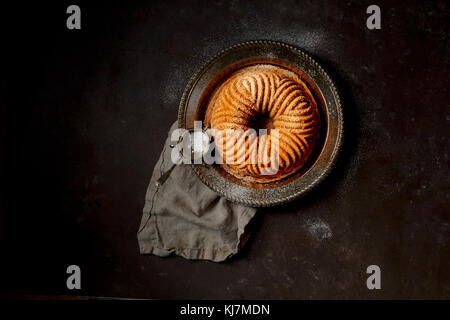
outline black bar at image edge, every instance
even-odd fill
[[[162,317],[169,319],[272,319],[280,317],[287,319],[305,317],[309,314],[319,316],[354,315],[361,319],[373,319],[397,314],[403,316],[411,314],[418,315],[422,312],[429,317],[431,312],[448,311],[450,306],[450,302],[442,300],[437,301],[429,300],[424,301],[412,300],[327,300],[300,301],[296,300],[152,300],[117,299],[113,298],[68,297],[7,297],[7,308],[12,308],[17,316],[23,313],[35,316],[40,313],[45,313],[49,310],[55,312],[59,309],[69,311],[71,316],[81,316],[87,311],[106,311],[113,314],[127,314],[134,313],[146,315],[147,319],[158,319]]]

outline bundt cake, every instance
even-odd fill
[[[235,177],[249,182],[264,183],[276,181],[294,173],[304,166],[318,139],[320,119],[315,99],[306,85],[296,73],[283,68],[267,64],[261,64],[243,68],[231,74],[214,89],[208,101],[205,117],[205,125],[209,124],[212,128],[217,151],[223,160],[223,168]],[[266,132],[258,130],[266,128]]]

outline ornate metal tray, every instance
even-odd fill
[[[205,105],[210,93],[225,75],[245,66],[262,63],[267,63],[287,68],[297,73],[305,81],[318,102],[319,111],[321,115],[321,127],[320,142],[317,146],[314,154],[302,170],[283,180],[272,184],[246,184],[229,174],[218,165],[195,164],[191,166],[203,183],[222,196],[234,202],[250,206],[259,207],[279,205],[301,197],[322,181],[327,175],[335,164],[338,153],[342,144],[343,132],[343,115],[341,103],[336,87],[330,77],[316,61],[304,52],[287,44],[270,41],[251,41],[235,45],[218,53],[193,75],[186,87],[179,106],[178,119],[179,127],[187,129],[194,127],[194,121],[203,119]]]

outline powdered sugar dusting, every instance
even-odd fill
[[[310,236],[314,239],[318,241],[322,241],[323,240],[332,238],[333,234],[331,229],[329,225],[324,221],[318,218],[314,218],[316,219],[308,219],[306,222],[306,228]]]

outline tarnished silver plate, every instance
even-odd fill
[[[249,41],[229,48],[220,52],[212,58],[199,70],[193,76],[187,85],[182,97],[179,108],[178,119],[179,127],[187,129],[194,127],[194,120],[203,120],[205,105],[210,93],[223,77],[236,70],[247,66],[262,63],[267,63],[289,69],[297,73],[305,81],[317,100],[321,118],[321,131],[320,142],[317,146],[314,154],[302,170],[285,179],[272,184],[246,184],[227,173],[218,165],[192,165],[193,169],[203,183],[222,196],[234,202],[256,207],[272,206],[282,204],[300,197],[309,191],[323,180],[335,164],[343,140],[343,113],[340,99],[335,86],[329,76],[317,62],[307,54],[300,50],[284,43],[269,41]]]

